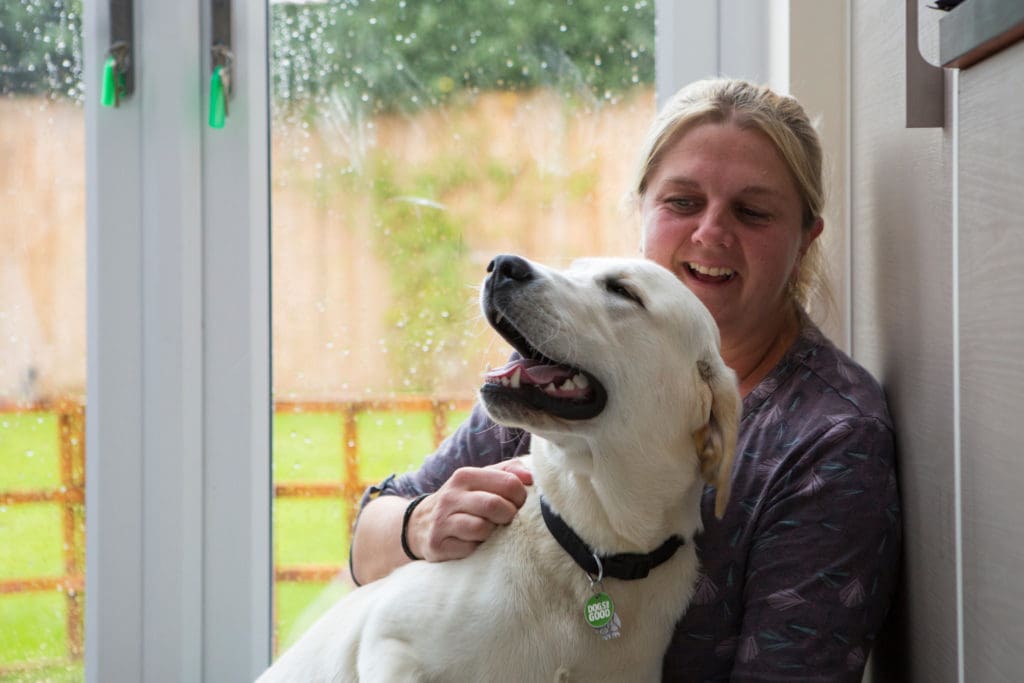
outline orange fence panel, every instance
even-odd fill
[[[59,433],[59,487],[54,489],[0,491],[0,507],[32,503],[53,503],[62,506],[63,575],[55,577],[23,577],[0,581],[0,596],[17,593],[61,591],[67,598],[67,660],[81,661],[84,649],[84,552],[85,540],[83,507],[85,503],[85,404],[80,398],[62,398],[57,400],[26,403],[0,402],[0,414],[27,413],[50,413],[56,416]],[[360,480],[357,415],[369,411],[431,412],[434,446],[439,445],[445,435],[449,412],[470,410],[473,400],[465,398],[442,398],[404,396],[383,400],[329,401],[284,401],[274,404],[275,413],[320,413],[337,414],[342,419],[343,477],[341,481],[290,482],[274,484],[274,498],[302,497],[339,498],[348,506],[351,520],[367,483]],[[300,582],[328,582],[346,568],[335,565],[293,565],[274,567],[274,581]],[[24,670],[24,666],[0,667],[0,674]]]

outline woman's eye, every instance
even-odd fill
[[[741,217],[750,220],[762,222],[770,220],[771,216],[769,213],[747,207],[741,207],[737,210]]]
[[[695,210],[699,204],[695,199],[689,198],[674,198],[669,200],[669,204],[673,206],[675,209],[688,212]]]
[[[606,287],[609,292],[618,296],[629,300],[637,304],[641,307],[644,307],[644,303],[641,297],[633,290],[619,281],[615,280],[610,280],[606,283]]]

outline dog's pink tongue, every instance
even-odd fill
[[[572,371],[562,366],[545,364],[540,362],[526,359],[516,359],[501,367],[490,371],[486,375],[487,379],[500,381],[503,377],[511,377],[517,369],[521,370],[520,381],[531,384],[544,385],[551,383],[559,384],[571,376]]]

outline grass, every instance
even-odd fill
[[[36,681],[83,681],[82,664],[60,664],[67,656],[67,602],[63,594],[53,591],[0,595],[0,668],[9,672],[0,676],[0,683]],[[274,556],[276,565],[346,565],[350,525],[347,503],[335,498],[286,498],[273,501]],[[343,416],[319,413],[276,414],[273,437],[273,474],[276,482],[342,481],[344,469]],[[0,580],[33,577],[54,577],[64,574],[61,506],[54,503],[31,503],[0,507]],[[60,487],[57,417],[48,413],[0,414],[0,491],[50,489]],[[424,456],[434,450],[432,419],[430,413],[371,411],[357,416],[360,479],[364,482],[377,482],[390,474],[406,472],[418,466]],[[350,587],[344,580],[327,583],[280,582],[275,588],[278,648],[280,652]],[[467,412],[449,414],[449,431],[466,418]]]
[[[0,667],[33,662],[56,662],[67,657],[66,604],[63,595],[55,592],[45,593],[28,593],[4,595],[0,601]],[[45,675],[40,669],[32,668],[1,676],[0,681],[81,680],[81,666],[54,665],[46,667]],[[80,674],[78,678],[66,678],[76,671]]]
[[[346,504],[338,499],[308,498],[289,498],[274,501],[274,556],[276,565],[315,564],[346,565],[351,524]],[[276,482],[325,480],[341,481],[343,477],[343,416],[321,413],[280,414],[275,417],[273,475]],[[393,473],[402,473],[415,468],[434,449],[431,413],[379,411],[367,411],[356,416],[359,452],[359,475],[362,482],[378,482]],[[278,652],[282,651],[337,599],[350,589],[345,581],[336,581],[329,584],[281,582],[276,587],[277,630]],[[465,412],[454,412],[449,415],[449,432],[469,415]]]
[[[17,506],[0,506],[0,580],[30,577],[52,577],[62,575],[64,570],[61,507],[47,503],[31,503]],[[61,660],[66,654],[66,600],[59,592],[12,594],[0,596],[0,666],[4,668],[24,662]],[[59,484],[59,444],[56,415],[37,412],[0,415],[0,491],[56,488]],[[0,676],[0,681],[57,680],[81,680],[65,678],[65,667],[47,667],[47,671],[32,669]]]
[[[59,484],[59,442],[56,414],[40,412],[14,414],[0,414],[0,491],[56,488]]]

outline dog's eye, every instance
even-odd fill
[[[622,281],[614,279],[610,279],[606,281],[606,288],[611,293],[631,301],[644,308],[644,302],[641,296],[627,284]]]

